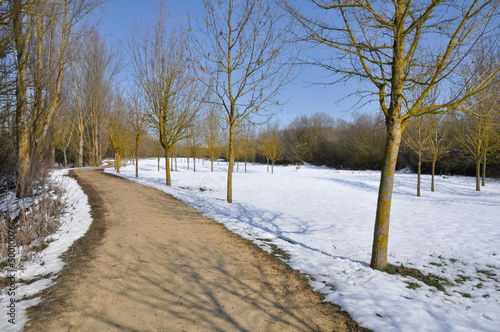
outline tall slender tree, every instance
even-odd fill
[[[159,140],[164,150],[164,155],[166,162],[166,184],[171,186],[170,154],[172,147],[179,141],[190,137],[191,133],[189,127],[198,114],[203,103],[204,96],[193,75],[194,66],[186,29],[177,26],[169,30],[168,14],[162,2],[159,6],[153,19],[143,20],[132,27],[132,33],[128,49],[131,56],[135,78],[146,97],[148,104],[148,114],[159,135]]]
[[[463,152],[475,165],[476,175],[476,191],[481,191],[481,164],[483,167],[483,171],[486,167],[486,161],[488,156],[497,145],[498,139],[497,122],[496,124],[495,117],[498,111],[496,104],[490,102],[496,99],[488,98],[481,99],[471,107],[465,109],[457,118],[455,122],[456,126],[455,134]]]
[[[282,149],[281,143],[279,137],[279,127],[277,123],[272,124],[268,123],[265,129],[260,133],[259,138],[261,150],[267,161],[271,163],[271,173],[274,174],[274,166],[276,161],[281,157]],[[268,169],[269,172],[269,166]]]
[[[435,174],[437,161],[444,157],[447,153],[452,141],[449,136],[451,127],[449,114],[442,115],[436,114],[428,114],[426,117],[426,122],[430,132],[430,136],[428,142],[428,157],[425,161],[431,162],[431,191],[435,192]]]
[[[110,103],[113,99],[112,93],[116,77],[120,70],[120,60],[117,53],[112,51],[106,44],[105,40],[94,31],[90,31],[83,43],[83,58],[81,58],[80,63],[84,80],[84,92],[85,104],[88,122],[86,129],[87,143],[89,155],[88,158],[88,163],[93,166],[102,164],[102,157],[105,152],[102,148],[102,141],[104,140],[103,125],[106,119],[107,110],[111,107]]]
[[[20,197],[29,196],[31,192],[28,182],[29,178],[30,166],[29,125],[28,102],[27,98],[28,78],[28,68],[29,46],[33,37],[33,33],[34,18],[28,12],[34,5],[33,1],[10,0],[11,9],[9,8],[12,14],[12,32],[13,48],[15,53],[16,81],[15,95],[16,99],[16,126],[17,146],[16,179],[17,185],[16,192],[16,196]]]
[[[423,116],[415,118],[408,126],[403,136],[403,140],[417,156],[417,197],[421,197],[421,178],[422,162],[427,156],[426,154],[428,149],[429,141],[431,134],[429,128],[425,122],[425,118]]]
[[[147,126],[148,126],[146,110],[147,107],[145,102],[138,92],[132,98],[130,107],[131,111],[129,117],[129,121],[133,130],[134,138],[134,146],[135,168],[135,176],[138,177],[139,175],[139,169],[138,165],[139,161],[139,148],[141,140],[142,140],[147,132]]]
[[[205,116],[204,126],[203,131],[204,142],[207,148],[207,151],[210,158],[211,164],[211,173],[214,169],[214,160],[219,158],[222,148],[222,142],[220,120],[214,104],[208,104],[207,112]]]
[[[376,212],[371,267],[375,269],[384,269],[387,264],[390,213],[396,163],[403,130],[411,117],[429,113],[445,112],[455,108],[490,85],[496,78],[500,67],[496,66],[494,70],[483,70],[476,75],[466,75],[471,78],[469,84],[449,94],[441,94],[437,104],[422,106],[422,102],[433,90],[457,84],[458,80],[464,74],[457,71],[480,39],[494,32],[488,29],[488,24],[497,13],[499,0],[476,0],[461,2],[439,0],[419,1],[396,0],[389,2],[384,1],[356,0],[339,1],[333,0],[311,0],[319,16],[311,17],[289,2],[284,2],[283,6],[295,17],[304,30],[303,39],[332,49],[331,58],[316,58],[316,64],[336,75],[336,82],[353,78],[363,80],[374,88],[369,95],[377,100],[385,117],[386,129],[386,142]],[[420,91],[412,98],[413,91]]]
[[[115,92],[113,100],[107,113],[107,123],[111,146],[115,155],[115,168],[118,174],[120,171],[122,159],[129,148],[133,139],[133,135],[130,124],[127,120],[127,113],[131,113],[130,105],[128,105],[119,91]]]
[[[200,57],[206,61],[199,64],[199,68],[205,75],[202,80],[217,98],[217,104],[222,111],[221,115],[228,127],[228,151],[227,202],[232,203],[232,175],[235,158],[235,143],[237,127],[252,114],[262,114],[278,103],[277,96],[280,89],[293,78],[291,64],[296,54],[289,40],[290,25],[273,2],[265,0],[227,0],[223,1],[205,0],[205,17],[200,29],[205,38],[197,40],[206,40],[205,44],[199,43]]]

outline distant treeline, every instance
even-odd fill
[[[355,115],[352,121],[341,119],[336,120],[324,113],[317,113],[309,116],[305,115],[298,117],[285,128],[280,130],[279,136],[282,147],[282,154],[277,163],[296,163],[305,162],[316,165],[324,165],[338,169],[361,170],[381,170],[386,135],[385,130],[385,124],[382,116],[365,114]],[[430,147],[432,138],[438,137],[437,143],[443,150],[436,163],[436,174],[475,175],[476,167],[475,157],[468,151],[478,140],[478,135],[472,135],[473,128],[467,115],[457,113],[451,116],[435,116],[426,123],[415,119],[407,127],[404,132],[398,159],[397,169],[409,168],[413,171],[417,171],[418,154],[413,147],[418,143],[419,131],[422,150],[422,173],[431,173],[431,154]],[[486,176],[491,177],[500,177],[500,167],[499,148],[492,145],[486,152],[487,156]],[[498,135],[499,131],[497,127],[491,137]],[[438,121],[439,126],[432,126],[432,121]],[[427,137],[423,137],[423,129],[425,129]],[[262,154],[258,154],[258,158],[264,159]],[[415,128],[419,125],[424,128]]]

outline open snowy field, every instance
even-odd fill
[[[341,171],[311,166],[293,167],[275,167],[274,174],[267,173],[265,165],[248,166],[248,173],[244,173],[242,163],[234,175],[233,204],[226,203],[226,164],[216,165],[214,174],[210,172],[210,163],[198,161],[195,172],[187,170],[185,159],[179,160],[178,171],[172,173],[172,187],[165,186],[165,160],[161,159],[161,170],[157,172],[157,159],[139,161],[139,178],[135,179],[135,167],[131,165],[121,169],[121,176],[159,189],[198,209],[204,215],[210,217],[270,252],[272,243],[290,255],[288,262],[291,267],[309,275],[311,287],[327,295],[325,299],[339,305],[363,326],[378,331],[499,331],[500,321],[500,181],[489,180],[481,192],[475,192],[474,178],[460,177],[436,177],[436,192],[430,192],[430,176],[423,176],[422,197],[416,197],[416,174],[397,173],[393,198],[389,248],[389,263],[419,269],[425,273],[432,273],[447,280],[444,291],[410,278],[375,271],[369,268],[378,185],[380,173],[373,171]],[[106,172],[115,172],[109,167]]]

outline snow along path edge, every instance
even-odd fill
[[[58,274],[65,265],[60,255],[67,251],[73,243],[84,235],[92,223],[91,210],[87,197],[75,179],[68,176],[70,169],[61,169],[51,171],[51,178],[61,184],[66,190],[67,207],[66,212],[61,217],[61,227],[54,233],[46,238],[55,241],[49,243],[48,247],[39,253],[35,261],[26,264],[23,270],[18,270],[14,272],[2,271],[0,277],[4,278],[13,275],[16,281],[14,291],[8,287],[2,290],[0,297],[0,331],[10,332],[22,331],[28,319],[26,313],[28,308],[39,303],[41,299],[40,296],[33,297],[54,284]],[[41,279],[30,284],[18,283],[17,280],[29,281],[37,278]]]

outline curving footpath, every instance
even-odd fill
[[[98,167],[73,171],[89,198],[94,212],[94,222],[105,228],[104,232],[89,232],[85,239],[71,249],[69,256],[84,252],[86,257],[80,257],[80,263],[70,263],[68,269],[42,303],[30,311],[31,320],[26,331],[353,331],[362,330],[350,317],[331,304],[322,303],[320,296],[312,292],[298,275],[249,242],[226,230],[222,225],[201,216],[192,208],[157,190],[104,173]]]

